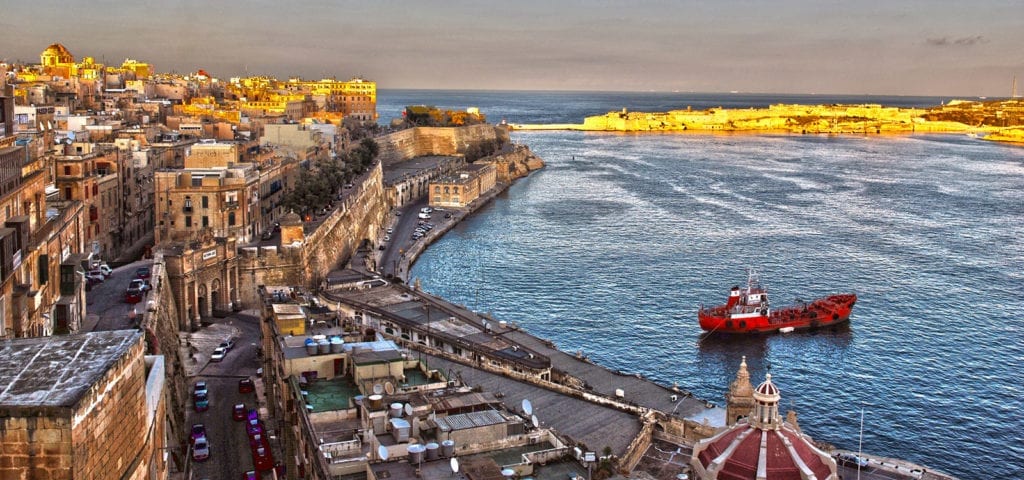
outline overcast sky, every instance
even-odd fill
[[[220,78],[245,75],[300,76],[309,79],[363,77],[377,82],[379,88],[491,89],[812,93],[1009,96],[1013,75],[1021,77],[1019,91],[1024,91],[1024,4],[1019,0],[889,0],[642,1],[526,0],[511,1],[422,1],[264,0],[64,1],[34,0],[7,2],[0,17],[0,59],[39,62],[39,54],[53,42],[62,43],[78,59],[88,55],[113,66],[130,57],[153,64],[157,71],[187,73],[202,68]]]

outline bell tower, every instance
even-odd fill
[[[730,386],[729,391],[726,395],[726,426],[732,426],[739,419],[744,418],[751,414],[755,405],[753,389],[744,355],[743,356],[735,379]]]

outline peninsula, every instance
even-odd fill
[[[736,109],[714,108],[703,110],[674,110],[666,112],[632,112],[625,109],[585,118],[582,124],[515,124],[511,127],[516,130],[567,130],[613,132],[697,132],[784,133],[807,134],[866,134],[955,133],[974,134],[992,140],[1012,142],[1024,142],[1024,103],[1016,99],[1002,101],[982,102],[956,100],[931,108],[911,108],[889,107],[877,104],[849,105],[814,105],[778,104],[763,108]]]

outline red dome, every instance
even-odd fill
[[[765,430],[754,427],[742,421],[729,429],[696,445],[691,463],[700,478],[714,478],[720,480],[752,480],[760,478],[779,480],[814,478],[821,480],[838,478],[835,473],[835,464],[829,455],[816,448],[805,438],[787,424],[777,430]],[[761,450],[762,439],[766,448]]]

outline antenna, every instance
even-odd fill
[[[533,408],[531,403],[529,399],[523,399],[522,402],[522,408],[523,412],[527,415],[532,415],[533,411]]]

